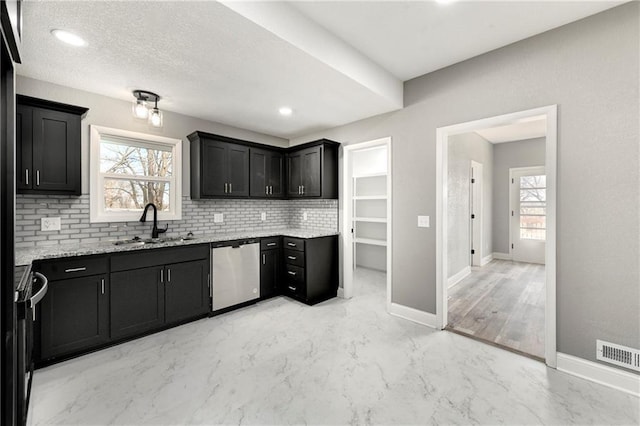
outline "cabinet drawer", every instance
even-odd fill
[[[286,264],[299,266],[300,267],[305,267],[305,253],[300,251],[285,249],[284,254],[284,259]]]
[[[289,237],[284,237],[284,247],[287,249],[293,250],[304,251],[304,239]]]
[[[285,267],[284,277],[286,283],[304,284],[305,280],[304,273],[304,269],[297,266],[287,264]]]
[[[280,248],[282,244],[281,239],[280,237],[274,237],[272,238],[262,238],[260,241],[261,246],[261,250],[265,250],[274,249]]]
[[[108,272],[108,259],[104,256],[97,257],[89,256],[78,256],[80,257],[63,258],[39,262],[34,269],[35,270],[45,275],[50,281],[103,274]]]

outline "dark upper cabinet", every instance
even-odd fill
[[[16,186],[19,193],[58,194],[80,195],[81,191],[81,118],[89,109],[18,95],[17,99],[16,120]]]
[[[212,198],[315,198],[338,199],[338,151],[339,143],[325,139],[311,142],[288,149],[274,147],[270,149],[266,145],[200,132],[195,132],[188,136],[191,143],[191,199]]]
[[[249,147],[229,142],[228,138],[217,138],[201,137],[196,133],[189,136],[191,143],[191,199],[210,198],[249,197]]]
[[[257,148],[250,148],[250,197],[281,198],[284,196],[284,165],[283,154],[278,151],[273,151]]]
[[[286,156],[287,174],[287,197],[292,198],[338,198],[338,143],[324,139],[290,149]]]

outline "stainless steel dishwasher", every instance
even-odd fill
[[[212,244],[211,261],[212,293],[212,311],[216,311],[254,300],[260,298],[260,267],[259,263],[260,247],[258,240],[236,240]]]

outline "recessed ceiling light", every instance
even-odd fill
[[[86,41],[77,35],[67,31],[58,29],[55,29],[50,32],[58,39],[63,42],[75,46],[84,46],[87,44]]]
[[[293,110],[289,107],[282,107],[279,109],[279,113],[284,116],[289,116],[292,114]]]

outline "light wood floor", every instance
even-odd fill
[[[544,265],[498,260],[494,260],[483,267],[473,267],[470,275],[449,290],[449,306],[448,317],[450,329],[540,358],[544,359],[544,317],[545,291],[545,269]]]

